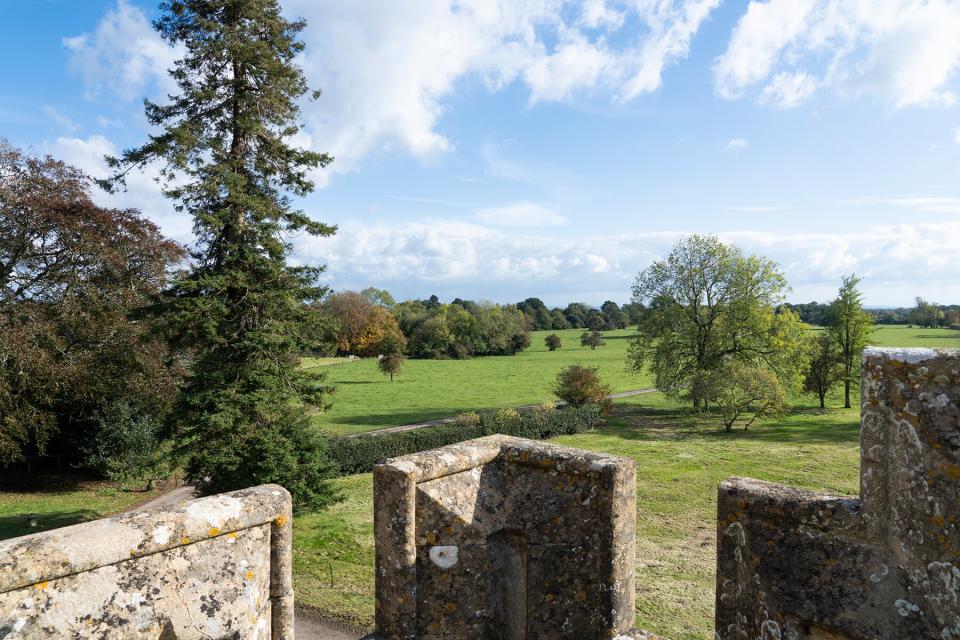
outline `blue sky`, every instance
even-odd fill
[[[537,295],[549,303],[627,301],[635,274],[688,233],[711,233],[780,262],[792,286],[791,301],[829,300],[844,273],[861,274],[868,305],[909,305],[916,295],[946,303],[960,301],[955,265],[960,254],[960,119],[955,93],[960,89],[960,2],[908,0],[770,0],[762,2],[703,0],[285,0],[284,11],[308,19],[303,64],[311,85],[325,91],[320,101],[303,105],[306,125],[298,143],[336,155],[332,168],[316,175],[318,190],[301,204],[314,217],[340,226],[331,240],[297,239],[295,260],[328,265],[329,283],[336,288],[386,287],[398,298],[437,296],[513,301]],[[103,154],[140,142],[147,132],[140,101],[172,89],[164,71],[178,57],[148,27],[157,3],[135,0],[4,0],[0,63],[5,88],[0,97],[0,134],[15,144],[56,155],[100,175]],[[190,241],[190,218],[173,213],[148,174],[131,181],[129,192],[112,198],[98,193],[103,203],[139,207],[179,241]]]

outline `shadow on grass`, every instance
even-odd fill
[[[719,416],[695,414],[692,409],[635,406],[629,407],[620,406],[608,420],[602,431],[614,434],[625,439],[646,441],[699,439],[811,444],[824,443],[856,444],[859,440],[860,425],[857,419],[851,419],[848,412],[828,409],[796,409],[783,418],[765,423],[756,423],[746,432],[740,423],[730,432],[726,432]]]
[[[96,512],[85,508],[67,511],[31,514],[27,513],[10,515],[0,517],[0,539],[6,539],[40,532],[58,528],[94,519],[100,515]]]
[[[461,408],[431,408],[431,410],[388,413],[381,414],[363,413],[352,415],[331,417],[333,425],[375,425],[370,427],[371,429],[406,425],[454,416],[467,411]],[[323,424],[320,426],[329,426]]]
[[[63,493],[76,491],[81,488],[95,487],[99,485],[107,485],[108,483],[88,475],[69,470],[59,471],[37,471],[29,472],[23,469],[16,469],[0,474],[0,492]]]
[[[926,334],[916,335],[915,338],[920,339],[931,339],[935,340],[948,339],[953,339],[960,340],[960,332],[958,332],[957,335],[934,335]]]

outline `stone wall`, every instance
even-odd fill
[[[960,640],[960,351],[920,349],[869,349],[864,353],[861,392],[861,499],[846,499],[736,477],[720,484],[718,506],[718,551],[716,629],[718,640],[796,640],[812,638],[837,640],[914,639]]]
[[[147,638],[164,640],[221,639],[248,640],[256,639],[293,640],[293,599],[290,558],[291,538],[291,501],[286,490],[273,484],[190,501],[177,506],[144,510],[0,542],[0,639],[76,638],[105,639]]]
[[[482,639],[597,640],[629,633],[634,620],[635,508],[636,465],[630,460],[505,436],[492,436],[387,461],[374,470],[376,558],[376,637],[391,640],[478,640]]]

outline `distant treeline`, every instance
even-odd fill
[[[516,304],[496,304],[456,298],[449,303],[442,303],[436,295],[426,299],[396,302],[388,291],[370,287],[360,292],[345,291],[330,294],[317,308],[332,321],[335,333],[336,352],[342,355],[375,356],[391,353],[401,353],[418,358],[466,358],[476,355],[512,355],[527,348],[531,343],[531,330],[587,329],[599,331],[623,328],[638,323],[643,312],[643,305],[630,303],[622,306],[612,301],[606,301],[598,309],[583,303],[572,303],[563,308],[549,308],[538,298],[528,298]]]
[[[944,305],[928,301],[918,297],[913,307],[885,308],[865,309],[876,324],[903,325],[916,325],[921,327],[938,328],[951,328],[960,329],[960,305]],[[798,314],[801,320],[806,323],[820,326],[825,324],[825,314],[830,304],[815,302],[783,305]]]

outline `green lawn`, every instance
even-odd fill
[[[150,491],[122,491],[113,483],[90,480],[70,475],[54,476],[47,474],[39,474],[34,478],[21,475],[16,479],[16,486],[5,485],[0,492],[0,540],[69,525],[118,513],[149,500],[163,492],[157,489]]]
[[[553,331],[534,331],[531,348],[514,356],[491,356],[460,360],[406,360],[402,374],[392,382],[378,371],[375,358],[340,365],[318,368],[336,388],[330,411],[316,417],[316,423],[334,434],[353,433],[454,415],[463,412],[537,403],[555,399],[551,390],[556,375],[564,366],[575,363],[599,367],[601,378],[616,391],[652,386],[648,376],[628,373],[625,369],[625,356],[631,330],[604,332],[605,345],[593,350],[579,345],[580,330],[557,331],[562,340],[562,349],[549,353],[544,344],[544,337]],[[304,365],[315,369],[310,361]]]
[[[878,345],[886,345],[902,347],[945,347],[960,348],[960,331],[952,329],[927,329],[896,325],[876,325],[871,336],[872,342]]]

